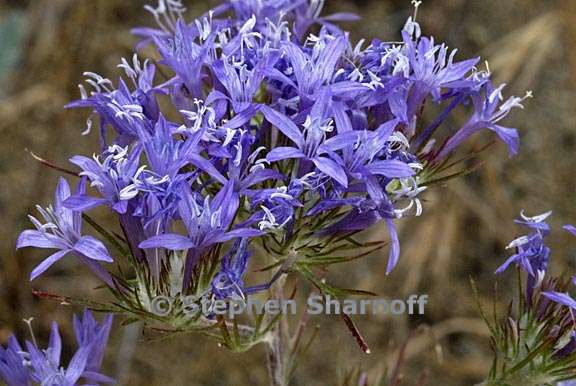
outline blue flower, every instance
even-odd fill
[[[229,253],[223,257],[220,270],[215,276],[212,281],[212,291],[217,299],[244,299],[245,291],[243,277],[246,271],[250,254],[247,248],[249,241],[246,237],[240,240],[235,242]]]
[[[81,318],[74,314],[73,322],[76,339],[79,346],[84,346],[89,345],[93,347],[88,358],[86,366],[86,371],[93,372],[97,372],[101,368],[106,346],[112,325],[112,316],[110,315],[105,316],[103,322],[99,324],[95,319],[90,311],[86,310]]]
[[[280,73],[274,70],[274,66],[279,59],[279,54],[273,54],[268,53],[263,57],[258,59],[254,65],[250,65],[245,61],[237,62],[232,58],[224,56],[221,60],[217,60],[212,66],[216,78],[222,85],[226,91],[227,97],[232,103],[233,111],[239,113],[252,106],[254,98],[259,90],[265,77],[284,79]],[[213,91],[213,98],[208,98],[209,100],[213,99],[218,95]]]
[[[391,152],[389,139],[398,123],[396,119],[383,124],[374,131],[365,131],[359,135],[353,147],[346,143],[347,148],[344,148],[342,160],[347,173],[352,176],[358,181],[364,183],[366,187],[366,192],[375,200],[383,200],[385,193],[383,187],[393,179],[411,177],[417,174],[413,166],[418,164],[415,162],[410,164]],[[383,183],[379,179],[384,179]]]
[[[116,88],[108,78],[86,72],[90,93],[81,85],[81,98],[67,107],[90,108],[100,121],[101,150],[93,158],[77,155],[70,160],[81,169],[80,175],[97,191],[92,196],[82,189],[61,199],[56,220],[49,210],[43,212],[49,224],[37,224],[38,230],[24,233],[18,246],[54,247],[59,250],[32,273],[34,278],[67,252],[74,252],[109,285],[115,282],[97,260],[111,261],[103,244],[80,233],[81,213],[98,207],[116,215],[133,258],[129,260],[146,288],[167,288],[173,275],[170,259],[184,257],[183,292],[190,290],[196,268],[204,263],[221,264],[218,281],[226,291],[240,287],[247,254],[225,254],[227,244],[233,243],[242,249],[251,242],[276,243],[284,251],[312,236],[323,242],[336,234],[360,232],[380,222],[388,226],[391,242],[387,273],[398,263],[400,246],[395,220],[408,215],[420,215],[423,209],[419,194],[427,188],[421,182],[436,180],[440,162],[453,154],[467,138],[482,129],[493,130],[509,147],[511,155],[518,151],[518,132],[500,123],[514,107],[522,107],[522,98],[511,98],[503,104],[502,87],[493,87],[488,71],[476,70],[477,58],[456,62],[455,53],[431,37],[423,37],[419,25],[410,19],[403,28],[401,44],[374,40],[365,48],[364,40],[356,44],[333,22],[357,20],[357,16],[345,13],[322,16],[322,0],[228,0],[190,23],[184,20],[185,9],[180,0],[159,0],[157,6],[149,7],[158,27],[133,30],[146,44],[153,43],[161,59],[158,64],[134,57],[119,64],[124,73]],[[547,231],[529,222],[533,234],[517,242],[518,254],[505,264],[520,263],[535,280],[539,270],[545,269],[548,251],[541,241]],[[458,106],[473,106],[472,115],[461,128],[437,136]],[[431,122],[423,122],[422,109],[431,102],[439,113]],[[164,81],[156,80],[161,65]],[[74,218],[73,226],[59,217]]]
[[[418,25],[409,20],[402,33],[404,42],[404,53],[406,60],[397,62],[401,66],[406,65],[406,74],[411,81],[411,85],[407,103],[408,119],[413,119],[427,97],[431,94],[435,101],[440,101],[442,90],[457,88],[465,88],[474,85],[474,81],[466,77],[479,61],[479,58],[470,59],[462,62],[454,63],[454,59],[457,51],[455,50],[449,53],[445,44],[436,45],[433,38],[420,37],[420,29]],[[395,72],[400,72],[402,68],[395,67]]]
[[[486,99],[479,93],[475,93],[472,97],[474,108],[474,113],[468,122],[449,139],[434,158],[437,161],[442,159],[449,155],[453,150],[472,135],[481,130],[487,128],[495,132],[498,136],[508,147],[510,155],[517,155],[519,144],[519,136],[516,129],[505,127],[497,124],[502,120],[515,108],[523,108],[522,101],[531,96],[529,92],[525,98],[512,97],[502,104],[500,103],[503,99],[502,93],[503,85],[495,89],[489,81],[483,88],[486,95]]]
[[[173,69],[177,76],[174,80],[174,87],[185,87],[185,92],[191,96],[199,98],[202,97],[202,71],[204,66],[209,60],[211,51],[214,49],[213,42],[215,37],[212,33],[206,42],[202,42],[198,41],[198,35],[195,26],[191,27],[187,26],[182,20],[177,20],[175,28],[175,32],[173,36],[166,37],[162,36],[155,36],[154,40],[163,59],[163,63]]]
[[[106,128],[110,127],[119,135],[113,140],[114,145],[127,146],[136,138],[140,130],[151,130],[154,123],[158,118],[159,108],[154,95],[164,91],[152,85],[155,68],[146,63],[142,67],[136,57],[132,68],[124,59],[121,65],[132,80],[136,88],[135,92],[131,92],[125,81],[121,79],[116,90],[110,80],[92,72],[86,72],[86,82],[95,89],[89,95],[83,86],[79,85],[81,92],[81,99],[66,105],[66,108],[92,108],[100,119],[101,146],[107,148]],[[92,126],[92,120],[88,119],[88,126],[84,134],[89,133]]]
[[[336,73],[338,65],[343,58],[343,55],[348,47],[348,42],[345,36],[339,35],[335,37],[323,29],[320,36],[312,40],[310,49],[291,42],[287,42],[282,46],[282,50],[287,59],[290,63],[290,70],[293,74],[298,91],[301,98],[310,98],[323,86],[332,82]]]
[[[229,229],[239,204],[238,200],[234,194],[232,184],[227,184],[211,201],[209,197],[204,197],[203,202],[199,202],[199,197],[185,184],[181,184],[181,193],[178,212],[187,231],[187,235],[172,233],[167,233],[155,235],[140,243],[139,247],[144,249],[155,248],[164,248],[168,250],[179,251],[189,250],[185,266],[184,279],[184,287],[187,288],[190,282],[193,268],[203,252],[213,245],[241,237],[254,237],[262,235],[261,231],[249,228],[241,228]]]
[[[74,326],[77,339],[78,348],[66,368],[61,365],[62,344],[58,326],[54,321],[52,324],[48,347],[44,349],[40,349],[35,342],[26,342],[25,349],[20,345],[15,337],[11,336],[7,347],[0,348],[0,377],[10,386],[28,386],[34,383],[43,385],[74,386],[82,379],[92,385],[109,384],[116,383],[113,379],[100,373],[101,364],[112,323],[112,316],[107,316],[101,324],[97,323],[89,311],[85,311],[82,321],[76,318]]]
[[[521,212],[521,219],[514,221],[524,226],[533,231],[529,234],[518,238],[511,242],[507,248],[516,248],[516,253],[507,259],[495,272],[500,273],[506,270],[513,263],[519,266],[533,278],[537,278],[546,272],[550,253],[550,249],[544,244],[544,239],[549,233],[549,226],[545,221],[551,215],[551,211],[537,216],[529,217]]]
[[[286,159],[300,159],[309,161],[321,172],[332,178],[344,187],[348,187],[348,178],[344,169],[339,162],[335,161],[335,151],[349,145],[353,145],[361,132],[341,133],[330,139],[326,138],[333,130],[332,120],[325,114],[330,101],[328,90],[324,88],[303,125],[303,133],[298,127],[288,116],[267,106],[262,106],[261,110],[267,120],[294,143],[297,147],[276,147],[269,152],[266,158],[270,163]]]
[[[81,212],[66,208],[63,204],[71,195],[70,188],[66,180],[61,178],[56,191],[54,206],[50,206],[46,208],[37,207],[44,219],[44,224],[31,215],[30,218],[37,230],[23,230],[17,242],[17,248],[30,247],[57,249],[58,251],[47,258],[31,272],[30,279],[33,280],[43,273],[52,265],[68,254],[73,253],[77,256],[111,286],[113,285],[110,277],[97,262],[112,262],[113,260],[103,243],[91,236],[82,235],[82,219]],[[85,179],[81,179],[76,194],[83,195],[85,191]]]
[[[70,161],[82,169],[80,175],[88,177],[92,186],[97,188],[102,196],[101,198],[89,196],[83,193],[72,195],[64,204],[67,208],[82,212],[89,210],[101,205],[106,204],[110,206],[119,214],[125,214],[128,209],[128,202],[137,196],[139,191],[135,181],[144,169],[139,163],[141,151],[140,146],[130,152],[128,148],[114,145],[99,157],[90,158],[83,156],[74,156]]]
[[[0,378],[10,386],[31,386],[31,376],[29,368],[25,365],[27,362],[23,355],[24,351],[15,337],[11,336],[8,341],[7,347],[0,347]]]

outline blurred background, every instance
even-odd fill
[[[427,0],[419,11],[419,20],[425,33],[460,49],[460,58],[480,55],[488,61],[497,81],[507,83],[506,95],[533,90],[535,98],[526,102],[526,109],[510,115],[506,125],[519,128],[523,140],[520,155],[512,160],[500,144],[484,155],[486,166],[472,175],[430,190],[427,194],[423,218],[400,220],[402,256],[399,266],[389,277],[384,276],[387,250],[356,263],[353,269],[338,266],[329,276],[333,282],[378,293],[385,298],[403,298],[415,292],[431,295],[425,317],[364,316],[355,318],[373,352],[364,356],[338,317],[312,320],[320,326],[319,339],[299,367],[293,385],[341,385],[347,372],[359,367],[374,375],[396,363],[399,347],[405,347],[404,384],[413,384],[425,371],[429,385],[472,385],[482,380],[490,365],[491,355],[487,331],[478,315],[469,278],[476,280],[483,305],[491,307],[496,279],[493,273],[505,256],[504,246],[523,231],[511,223],[523,208],[531,215],[553,210],[552,265],[554,273],[575,273],[576,240],[559,230],[561,225],[576,221],[576,156],[576,0]],[[59,174],[34,161],[29,150],[61,166],[74,154],[92,154],[97,148],[96,131],[87,137],[81,136],[87,112],[63,110],[63,105],[79,96],[77,86],[84,71],[96,71],[114,80],[121,74],[116,67],[122,56],[129,57],[136,39],[128,33],[131,27],[152,24],[152,18],[143,9],[144,1],[93,0],[0,0],[0,234],[0,342],[4,342],[12,331],[27,337],[23,318],[34,317],[33,326],[39,339],[45,338],[50,319],[68,327],[71,314],[81,310],[32,296],[32,288],[66,295],[100,297],[92,276],[73,259],[64,259],[31,285],[26,278],[45,253],[31,249],[15,252],[15,241],[20,231],[30,226],[26,214],[34,212],[34,205],[50,203]],[[104,373],[117,377],[120,385],[265,385],[266,375],[264,350],[260,347],[244,355],[231,354],[203,337],[188,335],[158,340],[133,328],[121,328],[117,319],[107,357]],[[413,10],[408,0],[328,0],[326,12],[353,11],[364,17],[362,22],[346,25],[355,39],[374,37],[397,41],[401,27]],[[498,278],[499,293],[505,301],[514,286],[515,276],[512,271]],[[189,20],[215,5],[213,1],[187,1]],[[384,229],[374,229],[367,237],[377,239],[387,237]],[[70,328],[62,328],[68,344],[74,341]]]

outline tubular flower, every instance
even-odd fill
[[[503,103],[502,88],[493,86],[488,72],[476,69],[478,58],[458,60],[456,51],[423,34],[419,25],[411,18],[399,33],[400,43],[377,40],[356,42],[335,23],[358,19],[354,14],[322,15],[324,0],[227,0],[194,21],[187,20],[183,1],[159,0],[156,6],[146,6],[158,26],[132,30],[141,40],[136,49],[152,44],[161,59],[154,61],[141,60],[137,54],[120,62],[119,69],[124,75],[117,83],[89,71],[79,99],[67,107],[88,109],[90,119],[98,117],[101,148],[93,156],[75,155],[69,160],[80,169],[82,188],[70,195],[62,184],[55,209],[46,212],[46,225],[34,220],[37,230],[23,232],[18,247],[33,246],[59,250],[32,273],[34,278],[67,253],[75,253],[112,288],[118,280],[126,290],[115,294],[120,308],[138,318],[151,313],[154,296],[192,296],[196,299],[240,299],[249,293],[264,289],[288,271],[326,290],[330,286],[315,276],[317,267],[326,267],[345,258],[332,256],[334,250],[344,253],[368,247],[355,239],[356,234],[380,223],[388,229],[389,242],[388,275],[400,261],[401,234],[396,224],[404,217],[423,214],[422,194],[431,184],[459,174],[451,158],[462,151],[464,141],[483,128],[493,131],[516,153],[518,145],[517,131],[500,125],[514,107],[521,107],[522,99],[512,98]],[[535,234],[517,246],[523,251],[512,260],[524,264],[534,275],[546,265],[545,249],[535,251],[546,231],[534,229]],[[253,261],[277,272],[254,287],[245,275]],[[86,212],[93,210],[108,211],[118,222],[109,229],[94,223]],[[457,129],[445,123],[458,106],[469,113],[465,124]],[[132,270],[118,273],[99,263],[112,261],[111,252],[119,263],[129,262]],[[89,222],[107,244],[80,233],[82,219]],[[179,327],[185,324],[176,310],[163,320]],[[206,327],[201,316],[192,327]],[[90,192],[83,187],[89,181]]]

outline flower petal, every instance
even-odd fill
[[[84,236],[76,242],[73,249],[77,252],[93,260],[103,261],[108,262],[114,262],[103,243],[91,236]]]
[[[91,381],[91,383],[98,384],[115,384],[116,382],[114,379],[108,376],[92,371],[84,371],[82,374],[82,378],[86,380]]]
[[[365,132],[357,130],[358,131],[347,131],[333,137],[325,141],[322,146],[327,148],[332,151],[337,151],[345,148],[354,146],[360,137]]]
[[[212,163],[203,157],[197,154],[191,154],[187,157],[191,163],[199,169],[209,174],[213,178],[219,182],[224,184],[227,180],[216,168]]]
[[[384,219],[387,225],[391,240],[390,252],[388,262],[386,274],[390,274],[396,265],[399,259],[400,251],[400,244],[398,236],[397,230],[392,219]]]
[[[165,234],[154,236],[142,242],[139,246],[144,249],[155,248],[165,248],[169,250],[185,250],[194,247],[195,245],[188,237],[176,234],[168,233]]]
[[[563,226],[563,229],[569,232],[573,235],[576,236],[576,227],[572,225],[567,225]]]
[[[492,125],[490,128],[495,131],[499,138],[507,145],[510,156],[513,156],[517,154],[519,149],[519,135],[516,129],[504,127],[499,125]]]
[[[561,305],[563,305],[571,308],[575,310],[576,310],[576,300],[573,299],[570,295],[566,293],[562,293],[551,291],[545,291],[547,292],[543,292],[543,295],[549,299]]]
[[[70,187],[68,183],[64,178],[60,178],[59,182],[56,189],[55,200],[55,208],[58,209],[62,206],[62,204],[71,194]]]
[[[259,169],[249,174],[242,182],[240,187],[244,189],[248,188],[253,185],[269,180],[280,180],[284,179],[284,175],[275,170],[269,169]]]
[[[371,173],[384,176],[390,178],[400,178],[413,176],[415,173],[413,169],[407,164],[401,161],[395,160],[384,160],[380,161],[376,161],[366,167]]]
[[[64,243],[57,237],[48,233],[43,232],[35,230],[24,230],[20,235],[18,239],[16,248],[19,249],[25,247],[50,248],[55,248],[59,249],[65,247],[65,243]]]
[[[65,374],[66,381],[70,384],[76,384],[85,370],[88,359],[92,348],[92,344],[88,344],[80,347],[71,359]]]
[[[47,350],[47,355],[51,357],[51,362],[58,366],[60,363],[60,359],[61,355],[62,347],[61,337],[59,332],[57,322],[52,322],[50,335],[49,340],[49,344],[50,350]]]
[[[511,264],[516,262],[520,260],[521,259],[521,255],[517,254],[510,256],[500,267],[499,266],[495,272],[497,274],[499,274],[505,271]]]
[[[104,204],[108,201],[102,198],[93,197],[88,195],[82,194],[75,194],[63,201],[63,207],[80,212],[83,212],[94,208]]]
[[[342,167],[332,160],[328,158],[324,157],[317,157],[312,160],[318,169],[325,174],[329,176],[345,187],[349,186],[348,185],[348,179],[345,172]]]
[[[261,236],[265,234],[265,232],[256,229],[250,228],[237,228],[239,229],[232,230],[215,237],[214,240],[217,242],[223,242],[231,240],[235,238],[244,237],[256,237]]]
[[[257,105],[252,105],[237,114],[231,119],[223,125],[223,129],[235,129],[240,127],[249,122],[256,113],[258,112],[259,108]]]
[[[265,117],[267,121],[280,130],[284,135],[290,139],[300,148],[301,148],[304,142],[304,138],[298,127],[294,123],[289,117],[265,105],[261,106],[261,110]]]
[[[289,159],[296,159],[305,157],[304,153],[298,149],[291,147],[278,147],[269,152],[266,158],[268,162],[275,162],[280,160]]]
[[[70,252],[70,250],[62,250],[53,254],[47,258],[41,263],[31,272],[30,277],[30,281],[34,280],[40,275],[45,272],[48,268]]]

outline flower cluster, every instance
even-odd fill
[[[522,236],[512,241],[507,247],[507,249],[516,248],[516,253],[507,259],[504,264],[497,269],[495,273],[501,273],[514,263],[522,268],[528,274],[527,291],[531,291],[542,281],[548,266],[550,250],[544,243],[544,239],[550,232],[550,227],[545,221],[553,212],[549,212],[533,217],[528,217],[522,211],[520,219],[515,221],[531,230],[531,234]]]
[[[560,278],[549,277],[547,272],[550,250],[545,244],[543,238],[550,233],[550,227],[546,221],[552,212],[533,217],[527,217],[523,212],[520,219],[515,222],[531,229],[531,233],[515,240],[508,246],[516,248],[516,253],[508,259],[496,272],[500,273],[514,263],[526,277],[526,281],[520,284],[520,291],[515,314],[511,307],[503,323],[493,325],[486,319],[491,331],[496,356],[489,380],[483,384],[488,385],[515,384],[565,386],[573,384],[576,374],[574,363],[576,359],[576,322],[573,315],[576,310],[576,301],[566,292],[570,282]],[[566,230],[572,232],[575,228],[565,225]]]
[[[119,66],[126,75],[117,82],[87,71],[85,85],[80,86],[82,98],[67,107],[91,109],[86,135],[98,118],[101,149],[94,157],[74,156],[70,161],[79,168],[80,185],[73,195],[64,179],[58,186],[54,208],[40,209],[46,223],[31,218],[37,230],[23,232],[17,247],[32,246],[58,250],[33,271],[32,280],[68,253],[77,256],[125,302],[145,308],[157,294],[194,294],[207,298],[240,298],[250,292],[268,288],[272,281],[266,279],[251,288],[244,285],[249,258],[257,248],[272,268],[281,267],[272,279],[289,270],[298,271],[317,286],[322,284],[309,268],[353,259],[349,257],[334,257],[334,251],[351,251],[360,245],[351,236],[380,222],[387,226],[391,239],[387,274],[396,266],[401,251],[394,220],[423,212],[419,195],[455,161],[447,162],[464,141],[483,128],[495,132],[514,155],[518,148],[518,132],[499,123],[513,108],[522,107],[522,97],[503,100],[502,88],[492,85],[489,72],[476,69],[479,59],[456,61],[456,51],[421,34],[420,26],[411,17],[402,31],[402,42],[355,42],[334,23],[355,20],[357,16],[344,13],[321,17],[322,0],[229,0],[189,24],[183,19],[184,7],[179,0],[160,0],[157,7],[146,7],[154,16],[159,28],[139,28],[132,31],[142,39],[139,47],[152,45],[159,60],[123,59]],[[94,223],[88,213],[99,206],[116,215],[122,232],[110,231]],[[457,131],[445,124],[457,106],[471,106],[470,116]],[[88,221],[104,238],[113,253],[94,237],[80,234],[83,220]],[[121,265],[129,263],[132,269],[118,275],[109,268],[113,257]],[[423,118],[425,109],[437,114],[428,122]]]
[[[81,379],[88,384],[92,385],[111,384],[115,383],[114,379],[99,373],[112,323],[112,316],[107,316],[100,325],[95,319],[90,311],[86,311],[82,317],[75,316],[73,322],[78,347],[66,369],[61,363],[62,343],[58,325],[53,321],[48,347],[44,349],[39,348],[35,340],[26,342],[24,348],[18,341],[16,337],[11,336],[6,347],[0,347],[0,378],[9,386],[29,386],[33,385],[60,386],[73,386],[78,384]]]

